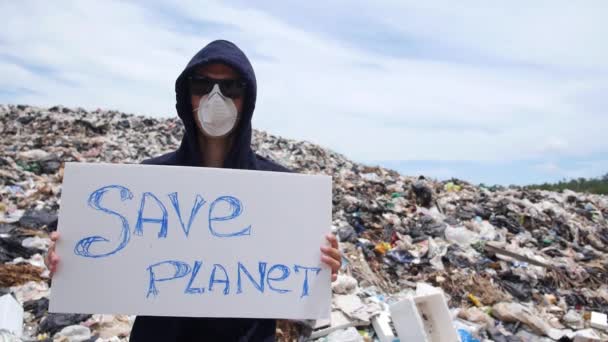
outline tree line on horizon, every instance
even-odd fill
[[[578,192],[598,194],[608,194],[608,172],[604,175],[596,178],[580,178],[568,180],[564,179],[556,183],[547,183],[530,185],[524,187],[530,189],[537,189],[554,191],[558,191],[560,192],[567,189]]]

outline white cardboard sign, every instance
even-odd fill
[[[67,163],[65,168],[58,227],[61,237],[56,247],[61,262],[53,279],[49,311],[78,313],[139,314],[161,316],[221,317],[308,319],[329,317],[331,269],[320,262],[320,250],[331,225],[331,177],[325,176],[208,168],[134,165]]]

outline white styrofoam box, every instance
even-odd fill
[[[591,327],[603,330],[608,330],[608,316],[605,314],[597,312],[591,312],[590,323]]]
[[[418,310],[414,298],[406,298],[391,305],[390,308],[391,316],[395,329],[400,340],[418,342],[425,342],[427,341],[424,324],[421,317],[418,313]]]
[[[428,342],[459,342],[459,337],[452,323],[452,318],[442,290],[431,286],[427,284],[419,283],[417,285],[416,296],[406,298],[390,306],[391,316],[398,335],[399,339],[403,341]]]
[[[400,341],[392,325],[392,322],[389,313],[383,310],[380,314],[372,318],[372,325],[377,336],[380,342],[391,342]]]

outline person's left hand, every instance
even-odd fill
[[[342,259],[341,254],[338,248],[338,242],[334,234],[329,234],[325,236],[330,245],[331,246],[322,246],[321,249],[322,254],[321,257],[322,262],[329,266],[332,271],[332,282],[337,279],[337,273],[341,266]]]

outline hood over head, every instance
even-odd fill
[[[229,66],[237,71],[242,79],[247,84],[242,109],[237,126],[232,133],[233,137],[233,142],[224,162],[223,168],[260,170],[282,172],[291,172],[288,169],[266,158],[256,154],[251,150],[252,130],[251,121],[256,101],[257,89],[256,78],[251,64],[243,52],[234,44],[225,40],[217,40],[208,44],[193,57],[178,77],[175,84],[176,98],[176,108],[185,128],[185,133],[178,150],[143,161],[144,164],[191,166],[201,166],[201,154],[197,136],[199,132],[195,122],[189,89],[188,78],[197,67],[213,63],[221,63]]]
[[[234,44],[225,40],[217,40],[210,43],[198,52],[190,61],[177,79],[175,84],[176,98],[176,109],[185,127],[185,133],[180,146],[176,152],[177,164],[182,165],[196,166],[200,165],[200,149],[197,138],[198,130],[194,118],[190,97],[188,78],[197,67],[213,63],[221,63],[227,65],[236,70],[246,84],[246,90],[242,110],[239,114],[239,119],[236,129],[232,132],[233,138],[233,143],[224,163],[224,168],[247,169],[257,169],[256,157],[251,148],[252,131],[251,120],[255,106],[257,90],[256,78],[252,65],[244,53]]]

